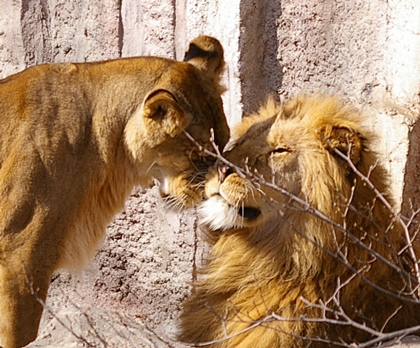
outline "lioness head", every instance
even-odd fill
[[[336,99],[315,97],[310,98],[302,96],[284,105],[276,106],[272,101],[258,114],[247,118],[235,129],[232,140],[224,154],[227,163],[221,161],[209,173],[205,191],[208,198],[199,209],[204,223],[209,225],[214,230],[223,230],[262,225],[274,221],[294,202],[291,196],[299,198],[331,216],[335,214],[331,209],[333,201],[337,203],[348,198],[353,181],[349,162],[339,154],[348,158],[355,166],[359,162],[363,148],[363,134],[358,122],[359,118],[358,114],[342,106]],[[236,168],[242,168],[241,172]]]
[[[141,105],[133,114],[127,125],[125,132],[125,143],[134,161],[142,173],[141,184],[150,184],[151,180],[160,182],[160,191],[170,206],[175,208],[190,207],[202,200],[203,180],[208,168],[214,161],[211,157],[207,156],[203,149],[211,150],[214,145],[222,149],[229,138],[229,131],[223,110],[220,95],[223,91],[220,80],[224,65],[222,46],[217,40],[207,36],[200,36],[191,42],[185,57],[185,62],[178,62],[162,71],[157,84],[145,97]],[[213,130],[215,135],[213,145],[210,140]]]

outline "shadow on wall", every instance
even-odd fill
[[[404,217],[411,218],[420,207],[420,185],[419,187],[420,178],[420,119],[418,119],[409,132],[409,148],[405,171],[403,196],[402,211]],[[418,219],[418,213],[415,217],[415,221],[411,227],[412,231],[420,226]]]
[[[278,60],[279,48],[279,42],[277,34],[277,21],[281,16],[281,0],[266,0],[262,1],[251,1],[241,2],[240,7],[241,28],[240,41],[240,72],[242,88],[242,101],[244,114],[245,116],[258,111],[261,105],[265,104],[268,96],[273,95],[279,101],[279,95],[278,91],[282,83],[282,70]]]

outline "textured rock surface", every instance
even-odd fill
[[[257,111],[269,93],[280,99],[288,98],[303,90],[338,94],[361,108],[374,128],[384,136],[378,147],[383,153],[391,171],[395,192],[399,198],[404,191],[404,209],[407,214],[420,205],[419,174],[419,144],[420,128],[418,124],[420,81],[420,3],[416,0],[352,0],[280,0],[71,0],[0,0],[0,77],[4,77],[32,65],[46,62],[89,61],[140,55],[154,55],[182,59],[189,40],[200,34],[213,35],[221,41],[226,51],[227,68],[224,79],[228,91],[224,96],[224,107],[232,126],[246,114]],[[162,210],[155,188],[144,193],[135,192],[127,202],[126,208],[109,227],[107,240],[88,270],[77,277],[62,273],[54,279],[39,339],[30,347],[78,347],[87,345],[76,338],[67,328],[87,327],[92,334],[89,339],[96,347],[105,346],[101,339],[116,347],[168,346],[160,337],[169,340],[175,329],[174,322],[182,301],[188,293],[194,270],[200,262],[205,247],[198,236],[194,211],[179,215]],[[86,317],[87,312],[94,322],[80,324]],[[64,329],[60,322],[69,319],[70,323]],[[118,341],[119,336],[127,337],[125,341]],[[117,334],[107,328],[108,323]],[[120,319],[120,314],[131,318]]]

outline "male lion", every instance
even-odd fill
[[[222,148],[228,140],[229,132],[222,107],[220,77],[224,64],[222,47],[216,39],[202,35],[192,42],[183,63],[163,58],[143,57],[82,64],[51,64],[34,67],[0,81],[0,346],[4,348],[21,347],[35,339],[43,307],[40,302],[45,300],[52,273],[60,267],[79,268],[89,259],[104,236],[105,227],[124,204],[125,199],[136,185],[147,186],[155,180],[160,182],[161,192],[174,207],[189,207],[201,200],[200,175],[203,177],[209,164],[206,157],[184,132],[184,130],[205,148],[211,146],[209,130],[214,129],[216,144]]]
[[[388,203],[393,204],[387,186],[386,174],[372,148],[373,135],[361,126],[359,113],[341,105],[335,98],[301,96],[284,105],[276,106],[272,101],[258,114],[245,119],[236,129],[229,149],[215,171],[210,173],[206,188],[207,199],[200,208],[203,222],[208,227],[213,244],[209,260],[203,271],[203,279],[196,283],[192,298],[187,301],[181,318],[180,339],[192,343],[211,342],[210,347],[269,348],[324,347],[362,342],[374,337],[374,332],[389,332],[420,324],[416,293],[418,279],[412,274],[414,252],[405,239],[401,226]]]

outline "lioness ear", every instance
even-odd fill
[[[151,92],[145,97],[142,108],[142,112],[145,124],[149,130],[155,134],[161,134],[162,132],[167,135],[174,137],[179,134],[182,130],[188,126],[188,120],[185,111],[177,101],[174,95],[168,91],[163,89],[159,89]]]
[[[206,71],[214,80],[218,80],[223,70],[225,64],[224,59],[224,52],[222,47],[219,41],[213,37],[207,36],[200,36],[191,41],[188,50],[185,55],[184,61],[188,62],[203,71]]]
[[[322,134],[327,148],[334,156],[343,161],[344,160],[340,155],[336,153],[335,149],[341,152],[344,156],[348,156],[352,163],[356,165],[360,161],[363,145],[363,143],[361,135],[351,129],[344,127],[333,127],[329,130],[325,130],[324,134]]]

